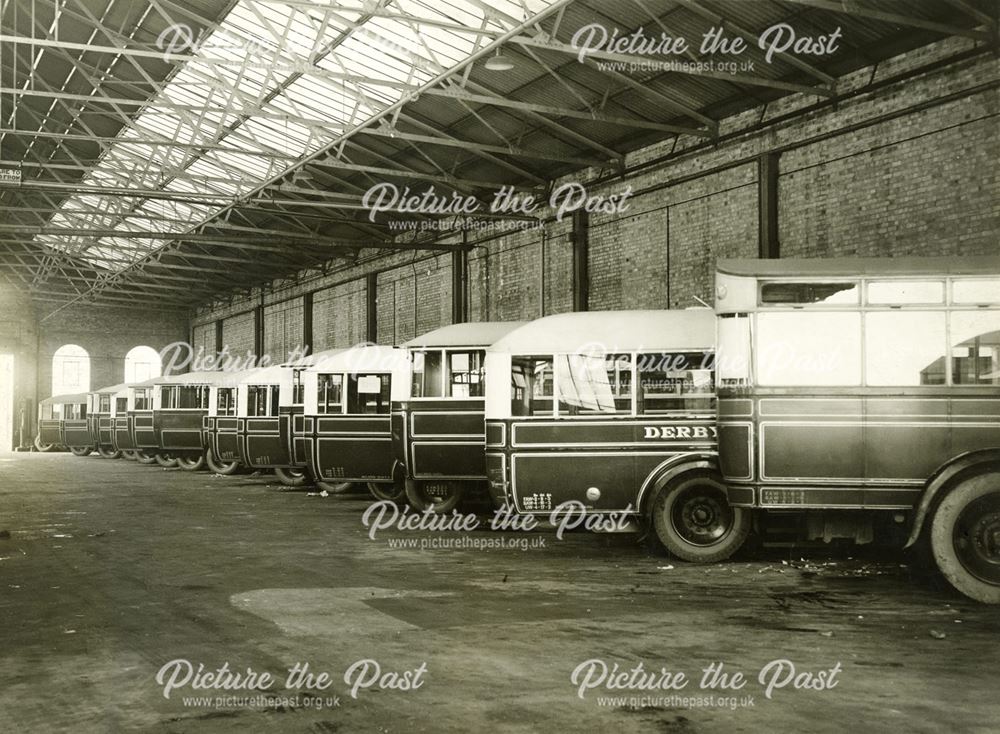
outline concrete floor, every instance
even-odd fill
[[[1000,652],[1000,614],[910,575],[902,555],[822,557],[769,551],[710,567],[689,566],[650,555],[630,536],[575,533],[560,541],[545,533],[546,549],[430,550],[389,548],[388,538],[431,538],[431,533],[386,532],[370,541],[360,521],[367,499],[323,497],[284,491],[264,477],[222,477],[92,458],[35,454],[0,457],[0,731],[302,732],[513,732],[611,730],[624,732],[859,731],[1000,731],[1000,704],[993,672]],[[174,690],[168,700],[154,678],[162,666],[175,659],[273,674],[282,705],[185,706],[184,696],[254,695],[245,691]],[[569,677],[579,664],[591,660],[687,673],[692,682],[681,693],[590,690],[582,701]],[[352,699],[342,677],[352,662],[376,659],[384,672],[427,668],[416,691],[363,689]],[[756,673],[774,659],[789,659],[798,673],[842,667],[829,690],[783,688],[766,699]],[[749,677],[735,707],[698,705],[733,693],[698,689],[701,668],[717,660]],[[316,697],[285,690],[284,671],[298,661],[331,674],[334,684]],[[601,696],[652,696],[643,700],[600,701]],[[521,537],[479,531],[475,538]],[[653,700],[674,695],[697,701]]]

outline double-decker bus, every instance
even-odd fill
[[[714,380],[715,320],[710,308],[692,310],[567,313],[538,319],[508,334],[487,349],[486,457],[490,488],[495,505],[507,505],[522,514],[546,515],[570,511],[596,515],[612,513],[644,522],[670,554],[688,561],[705,562],[725,559],[741,546],[749,531],[749,512],[729,506],[716,463],[716,423]]]
[[[406,498],[414,509],[447,512],[457,507],[464,497],[477,488],[486,486],[484,409],[486,376],[484,365],[485,349],[514,329],[522,326],[524,322],[474,322],[448,325],[427,333],[403,344],[411,359],[411,378],[408,386],[395,381],[392,391],[392,444],[395,458],[403,469]]]
[[[976,258],[865,258],[806,260],[722,260],[717,263],[716,306],[720,361],[718,366],[720,466],[733,506],[804,514],[803,529],[813,538],[847,537],[863,543],[880,534],[897,534],[909,546],[926,537],[940,572],[963,594],[983,602],[1000,603],[1000,257]]]

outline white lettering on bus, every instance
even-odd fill
[[[666,440],[675,439],[713,439],[717,438],[717,432],[715,426],[698,426],[645,426],[643,438],[648,440],[653,439],[662,439]]]

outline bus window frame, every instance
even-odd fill
[[[486,372],[486,360],[487,346],[457,346],[451,347],[417,348],[410,350],[411,366],[409,385],[409,401],[485,401],[487,377]],[[451,369],[451,357],[456,354],[478,354],[480,379],[479,384],[482,395],[456,396],[452,394]],[[416,374],[421,374],[421,392],[425,392],[426,382],[426,358],[429,353],[435,353],[440,357],[438,394],[433,396],[425,395],[418,396],[414,394]],[[417,355],[422,355],[421,370],[416,370]],[[473,374],[470,369],[467,374]]]
[[[559,387],[559,371],[565,368],[559,358],[580,354],[571,352],[518,354],[512,354],[507,381],[508,401],[511,406],[510,419],[518,421],[587,421],[641,419],[660,419],[698,414],[715,416],[718,395],[717,368],[717,352],[716,348],[679,350],[671,349],[642,348],[633,350],[621,350],[604,357],[629,358],[630,392],[630,412],[603,413],[596,411],[570,413],[560,407],[561,393]],[[711,394],[710,408],[680,408],[673,410],[651,413],[639,412],[638,383],[638,361],[641,356],[691,354],[701,354],[703,364],[707,355],[712,355],[710,372],[715,390]],[[552,365],[552,396],[541,398],[552,403],[552,411],[542,414],[514,414],[512,407],[514,400],[513,384],[514,362],[519,360],[535,362],[546,360]],[[709,394],[703,393],[690,393],[692,397],[703,399]],[[679,393],[678,398],[683,399],[686,393]],[[690,367],[684,371],[690,371],[696,368]]]
[[[345,414],[346,404],[346,377],[344,372],[323,372],[317,374],[316,389],[316,414],[322,416],[341,415]],[[323,392],[324,386],[323,377],[336,377],[340,378],[340,399],[336,402],[331,402],[325,399]],[[331,407],[336,407],[336,410],[330,410]]]
[[[952,351],[952,316],[956,313],[981,312],[996,312],[1000,319],[1000,293],[992,300],[955,302],[954,291],[956,283],[1000,280],[997,276],[968,276],[930,275],[908,276],[859,275],[851,277],[808,276],[781,278],[770,276],[755,276],[756,304],[752,310],[742,309],[737,312],[724,312],[715,314],[720,318],[748,313],[751,317],[749,327],[750,376],[748,386],[726,385],[716,382],[717,389],[758,390],[794,390],[848,392],[858,391],[875,392],[916,391],[930,393],[944,391],[966,390],[984,392],[997,389],[997,384],[954,383]],[[813,384],[759,384],[760,333],[758,326],[758,313],[801,312],[850,312],[860,314],[860,381],[856,384],[817,385]],[[869,385],[866,315],[870,313],[891,313],[904,311],[941,312],[945,314],[944,340],[942,353],[945,363],[945,380],[943,384],[912,385]],[[814,283],[855,282],[861,295],[857,304],[792,303],[763,303],[761,299],[761,285],[783,283]],[[944,299],[938,303],[916,302],[886,303],[873,303],[868,299],[869,283],[885,283],[893,281],[902,283],[917,282],[944,282]],[[719,343],[716,347],[721,351],[725,345]]]

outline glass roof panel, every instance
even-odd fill
[[[63,203],[66,214],[53,217],[53,225],[74,227],[86,216],[106,229],[183,232],[195,227],[227,205],[226,196],[244,196],[309,155],[336,142],[341,133],[372,118],[433,77],[457,65],[474,52],[485,15],[489,15],[486,40],[547,7],[551,0],[395,0],[391,4],[364,0],[238,0],[225,18],[197,44],[183,63],[107,149],[101,161],[80,183],[85,186],[151,189],[191,196],[189,202],[76,193]],[[104,266],[107,260],[126,263],[165,243],[158,240],[132,240],[113,235],[96,240],[54,236],[50,243],[92,258],[95,265]]]

